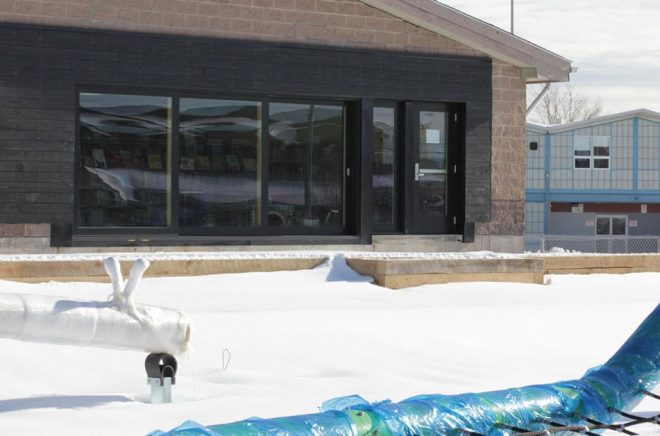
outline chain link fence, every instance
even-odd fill
[[[571,251],[586,253],[656,253],[660,252],[660,236],[600,236],[566,235],[532,234],[527,234],[525,237],[525,252],[551,252],[560,250]]]

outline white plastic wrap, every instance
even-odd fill
[[[143,350],[149,352],[165,352],[171,354],[180,354],[186,351],[190,337],[191,327],[187,317],[179,311],[133,303],[131,298],[144,271],[148,266],[148,261],[139,259],[135,264],[125,288],[121,291],[122,280],[118,262],[110,257],[105,263],[113,282],[113,299],[109,302],[82,302],[68,300],[64,298],[21,294],[0,294],[0,337],[29,341]]]

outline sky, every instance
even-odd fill
[[[660,112],[660,0],[514,0],[514,30],[517,35],[571,60],[578,71],[571,75],[571,83],[576,90],[603,103],[603,115],[641,108],[646,108]],[[510,30],[511,0],[442,0],[448,5],[506,30]]]

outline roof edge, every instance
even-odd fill
[[[570,123],[554,125],[545,125],[530,122],[526,123],[528,129],[531,129],[537,131],[542,131],[550,133],[558,133],[596,125],[619,121],[636,117],[660,123],[660,112],[658,112],[644,108],[641,108],[613,114],[611,114],[580,121]]]
[[[359,0],[362,2],[425,29],[466,45],[500,60],[518,67],[533,69],[536,74],[525,74],[527,81],[531,83],[540,82],[564,82],[569,80],[571,71],[571,61],[565,58],[495,26],[441,3],[430,0]]]

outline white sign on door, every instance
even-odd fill
[[[434,129],[427,129],[426,132],[426,141],[424,141],[428,144],[436,144],[440,143],[440,130]]]

